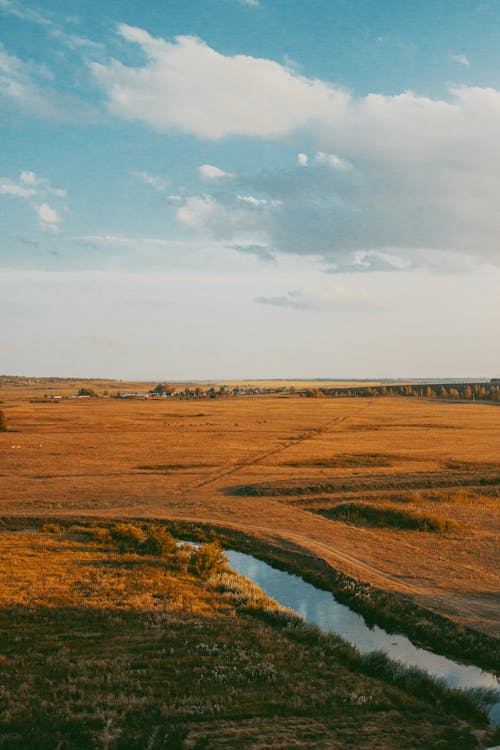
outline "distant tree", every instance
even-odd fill
[[[165,393],[173,393],[175,389],[170,386],[171,385],[165,384],[158,384],[152,391],[152,393],[155,393],[161,395]]]
[[[3,412],[4,411],[0,411],[0,432],[5,432],[8,430],[7,423],[5,416]]]
[[[78,396],[82,396],[95,397],[97,396],[96,392],[91,388],[85,387],[81,387],[78,392]]]
[[[315,398],[324,396],[324,392],[319,389],[315,388],[306,388],[304,392],[305,397],[310,398]]]

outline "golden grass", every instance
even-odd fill
[[[2,386],[0,397],[11,431],[0,435],[0,513],[8,514],[59,516],[63,515],[189,519],[236,527],[267,539],[278,538],[283,546],[296,544],[320,556],[340,570],[391,591],[400,592],[452,618],[492,634],[499,634],[497,587],[499,521],[498,517],[500,410],[495,406],[478,403],[442,403],[412,399],[308,399],[273,396],[224,398],[204,401],[121,401],[109,398],[51,403],[29,403],[47,391],[75,393],[80,386],[89,385],[98,391],[134,390],[134,383],[71,381]],[[356,501],[401,503],[408,511],[438,515],[457,523],[456,531],[441,536],[402,530],[359,528],[319,517],[314,509]],[[237,487],[274,487],[273,494],[236,494]],[[312,492],[280,494],[279,488],[312,487]]]
[[[12,524],[0,533],[0,659],[2,675],[0,714],[0,748],[48,750],[54,748],[125,750],[177,748],[284,748],[283,741],[303,747],[342,748],[349,744],[361,748],[466,750],[475,746],[471,724],[460,722],[435,705],[430,684],[420,699],[365,674],[389,669],[385,660],[378,666],[360,659],[334,637],[323,636],[268,600],[255,586],[233,574],[223,573],[207,580],[192,575],[181,552],[162,558],[118,550],[113,540],[115,527],[92,526],[108,532],[107,542],[84,531],[85,525],[14,531]],[[148,526],[139,529],[137,536],[148,535]],[[438,701],[448,700],[437,691]]]

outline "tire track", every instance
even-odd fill
[[[233,474],[246,467],[258,464],[265,459],[278,454],[286,450],[291,447],[329,431],[333,427],[349,419],[355,415],[338,417],[317,428],[313,428],[282,444],[277,447],[245,458],[230,467],[199,482],[191,482],[181,486],[178,490],[180,492],[197,489],[208,485]],[[371,404],[363,406],[356,414],[357,416],[365,411]]]

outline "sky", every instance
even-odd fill
[[[499,377],[500,261],[500,5],[497,0],[307,0],[174,0],[159,2],[76,0],[0,1],[0,374],[132,378],[145,380],[286,378]]]

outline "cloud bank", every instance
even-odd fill
[[[500,213],[497,208],[500,190],[500,92],[492,88],[452,87],[446,99],[433,99],[408,91],[392,96],[373,93],[359,98],[331,83],[305,77],[275,61],[242,55],[225,56],[195,37],[178,37],[172,42],[155,38],[142,29],[121,24],[118,33],[127,41],[140,47],[147,61],[134,68],[115,60],[90,66],[96,81],[104,89],[108,108],[117,117],[139,121],[161,132],[181,131],[210,141],[232,136],[294,140],[300,150],[295,168],[282,172],[274,170],[231,178],[233,191],[220,189],[217,195],[190,196],[176,214],[182,224],[226,238],[239,242],[241,233],[249,243],[265,239],[272,251],[319,255],[329,264],[330,270],[372,270],[408,268],[427,263],[428,250],[442,255],[472,256],[491,262],[499,261]],[[252,196],[253,206],[281,206],[280,210],[257,213],[242,205],[242,196]],[[208,181],[223,183],[218,169],[205,164],[200,173]],[[309,155],[303,148],[304,141],[315,144],[316,151]]]

